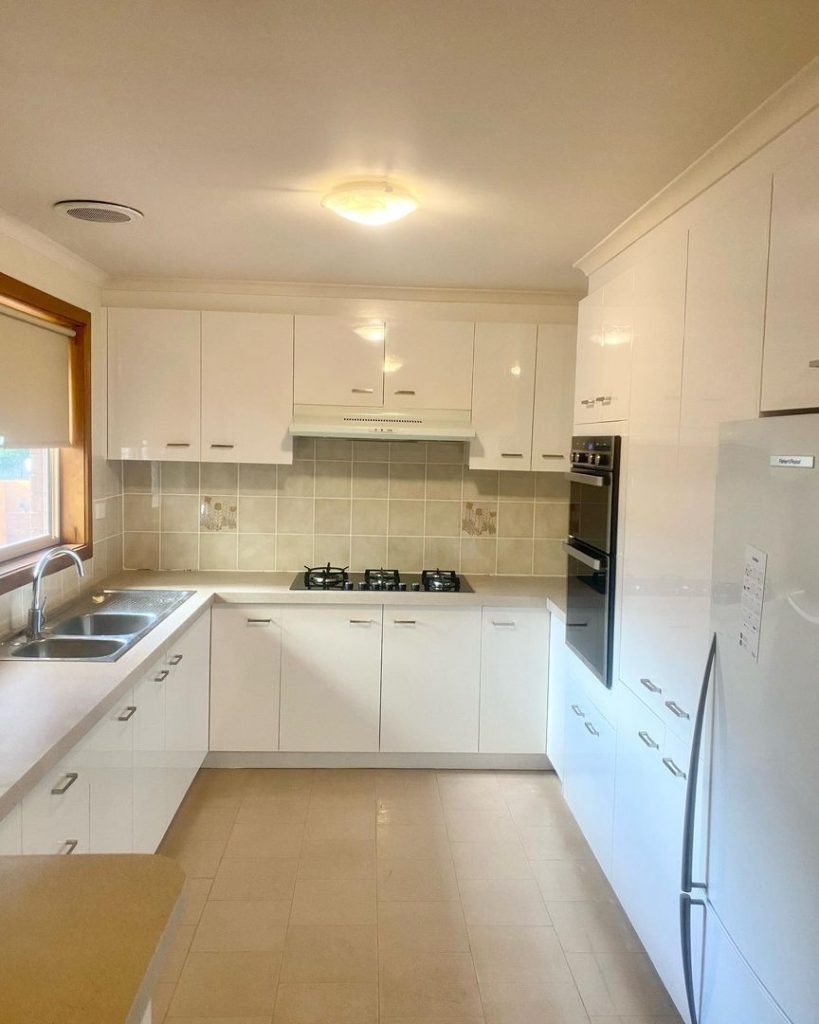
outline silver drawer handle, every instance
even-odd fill
[[[521,459],[524,457],[523,453],[519,453],[501,452],[501,458],[506,458]]]
[[[415,390],[407,389],[401,389],[394,392],[395,395],[408,395],[408,396],[417,394]]]
[[[349,622],[350,625],[364,625],[368,626],[372,625],[372,619],[350,619]]]
[[[571,707],[572,711],[579,717],[585,717],[584,711],[576,704],[572,704]]]
[[[659,744],[655,741],[653,739],[647,731],[639,731],[637,735],[646,746],[652,749],[659,749]]]
[[[75,850],[78,845],[78,840],[73,839],[69,839],[64,841],[63,845],[63,849],[61,851],[61,855],[69,855]]]
[[[65,774],[63,783],[55,785],[51,790],[51,795],[62,795],[66,793],[77,780],[79,776],[77,772],[70,772]]]
[[[252,626],[269,625],[273,622],[271,618],[249,618],[245,621],[247,625]]]
[[[541,453],[541,459],[564,459],[565,455],[561,454]]]
[[[665,702],[665,706],[677,717],[681,719],[689,719],[690,717],[689,713],[682,709],[675,701],[671,700]]]
[[[137,710],[137,706],[127,706],[123,714],[122,714],[116,719],[121,722],[128,722],[133,716]]]
[[[594,399],[588,399],[586,400],[581,400],[580,404],[587,407],[592,406],[596,403]]]
[[[176,666],[182,661],[184,656],[181,654],[177,654],[169,659],[169,664],[172,666]]]
[[[225,449],[230,450],[235,448],[235,444],[217,443],[213,443],[209,445],[211,449]]]
[[[159,682],[163,682],[167,678],[170,673],[168,669],[163,669],[154,677],[154,681]]]
[[[513,621],[500,621],[492,620],[492,624],[494,627],[515,629],[517,624]]]
[[[188,448],[192,445],[188,442],[167,442],[165,447],[174,448]]]
[[[355,394],[370,394],[374,393],[374,388],[352,388],[351,392]]]
[[[648,690],[653,693],[662,693],[662,689],[652,682],[652,680],[648,678],[640,678],[640,683]]]
[[[612,396],[597,396],[594,400],[595,402],[599,402],[602,404],[610,404],[611,400],[612,400]]]
[[[815,359],[817,360],[812,360],[807,364],[811,368],[819,368],[819,359]]]
[[[399,625],[414,626],[416,625],[416,620],[394,620],[394,625],[399,626]]]
[[[663,763],[670,772],[677,778],[685,779],[687,776],[685,772],[677,766],[673,759],[667,757],[662,759]]]
[[[585,727],[590,734],[596,737],[600,735],[598,731],[588,720],[584,724]]]

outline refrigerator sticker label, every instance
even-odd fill
[[[739,636],[739,643],[754,659],[758,661],[759,641],[763,605],[767,558],[766,553],[748,544],[745,549],[745,563],[741,604],[741,624]]]
[[[770,457],[770,465],[773,467],[798,468],[814,468],[815,462],[815,456],[801,455],[774,455]]]

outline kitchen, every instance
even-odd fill
[[[592,4],[399,10],[361,2],[323,11],[249,3],[198,8],[11,5],[4,34],[6,168],[0,188],[0,722],[0,912],[6,924],[0,1019],[270,1024],[411,1020],[799,1024],[817,1020],[812,960],[817,943],[815,696],[808,685],[816,652],[810,512],[815,507],[817,267],[818,17],[807,3],[614,8],[603,22]]]

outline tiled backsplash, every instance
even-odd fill
[[[426,567],[454,568],[465,573],[564,575],[565,567],[561,543],[567,533],[568,487],[561,474],[475,471],[467,469],[465,445],[447,442],[394,442],[297,439],[293,466],[126,462],[123,467],[124,567],[136,569],[267,570],[291,571],[328,562],[357,570],[383,565],[410,572]]]

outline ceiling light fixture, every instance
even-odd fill
[[[144,215],[137,209],[122,204],[90,200],[66,200],[54,203],[53,208],[62,215],[91,223],[110,224],[127,223],[143,219]]]
[[[376,226],[399,220],[418,209],[419,202],[407,189],[384,180],[362,180],[343,183],[336,187],[322,199],[322,205],[339,216],[352,221],[369,226]]]

